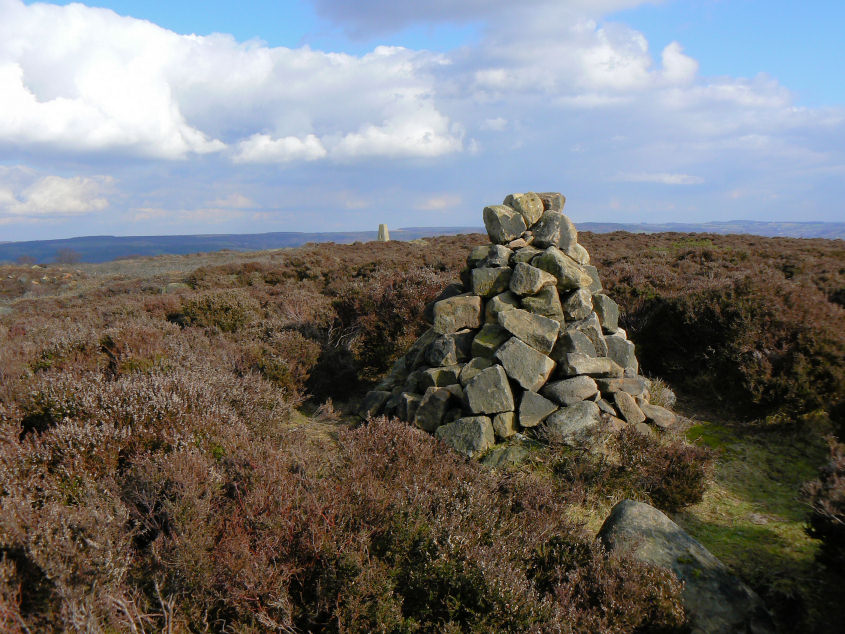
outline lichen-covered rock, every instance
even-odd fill
[[[496,244],[494,245],[489,245],[488,250],[486,255],[477,266],[494,268],[501,267],[508,267],[513,253],[512,249],[506,246]]]
[[[550,400],[532,391],[525,391],[522,396],[519,408],[518,416],[520,425],[525,428],[530,428],[535,427],[541,423],[550,415],[558,409],[558,405]]]
[[[564,376],[587,375],[593,377],[623,377],[623,370],[620,366],[610,359],[606,357],[601,357],[595,358],[577,353],[566,353],[560,361],[560,372]]]
[[[545,422],[546,429],[552,439],[567,443],[572,442],[586,435],[601,423],[599,407],[593,401],[582,401],[573,405],[560,408],[548,417]]]
[[[526,247],[519,248],[512,257],[512,264],[515,265],[519,263],[530,263],[536,256],[541,254],[543,250],[530,246],[524,246]]]
[[[481,297],[488,298],[508,290],[512,272],[510,268],[502,268],[480,267],[472,270],[472,285],[473,293]]]
[[[492,360],[484,357],[477,357],[472,359],[464,365],[461,371],[459,379],[461,385],[465,387],[470,380],[480,372],[493,364]]]
[[[466,328],[479,328],[482,324],[482,301],[479,296],[464,294],[436,302],[433,309],[433,329],[435,333],[444,334],[453,333]]]
[[[438,427],[435,434],[437,438],[449,445],[457,452],[471,459],[478,457],[495,444],[495,438],[491,420],[485,416],[473,416],[459,419],[453,422]]]
[[[543,202],[537,194],[532,192],[511,194],[506,197],[503,204],[508,206],[519,212],[523,216],[526,226],[530,227],[536,223],[540,218],[544,210],[544,206]]]
[[[443,387],[459,383],[459,378],[462,366],[457,365],[446,366],[427,369],[421,372],[418,383],[419,389],[424,391],[431,387]]]
[[[561,304],[556,286],[547,286],[540,290],[537,294],[529,296],[525,296],[521,298],[521,304],[524,309],[535,314],[541,315],[557,321],[563,326],[565,321]]]
[[[546,356],[516,337],[512,337],[496,351],[495,356],[501,363],[508,376],[520,384],[523,389],[537,392],[545,384],[555,367],[555,362]]]
[[[577,376],[570,379],[566,379],[549,383],[541,390],[542,395],[550,399],[563,406],[569,406],[589,398],[596,394],[598,390],[595,380],[587,376]]]
[[[553,192],[545,192],[537,194],[543,204],[544,210],[549,211],[563,212],[562,211],[564,207],[566,199],[561,193]]]
[[[436,298],[426,306],[423,313],[423,317],[426,323],[432,324],[434,317],[434,304],[438,301],[454,297],[463,293],[464,289],[462,282],[452,282],[446,286]]]
[[[518,297],[508,290],[493,297],[487,301],[485,308],[485,319],[486,323],[498,323],[498,314],[503,311],[520,307],[520,301]]]
[[[542,253],[532,260],[532,265],[550,273],[556,278],[558,293],[564,293],[581,288],[589,288],[592,281],[588,274],[571,258],[554,246],[550,246]]]
[[[546,356],[550,353],[557,339],[560,327],[559,322],[549,318],[521,309],[513,309],[498,314],[498,321],[500,326],[533,348]]]
[[[517,238],[521,237],[522,233],[527,229],[523,216],[518,212],[506,205],[486,206],[483,211],[483,218],[486,230],[492,243],[504,245]]]
[[[444,388],[436,387],[430,387],[426,391],[415,413],[414,422],[419,428],[429,432],[434,432],[442,423],[445,415],[448,409],[449,402],[452,396],[451,392]]]
[[[508,412],[502,412],[495,415],[492,420],[493,429],[496,437],[502,439],[508,439],[516,433],[516,416],[514,412],[510,411]]]
[[[597,267],[587,264],[582,265],[583,270],[589,275],[591,279],[591,283],[588,289],[593,294],[601,292],[602,286],[598,272]]]
[[[565,251],[577,242],[577,231],[568,217],[557,211],[545,211],[538,222],[532,228],[534,245],[541,248],[545,248],[553,246],[558,247]]]
[[[589,265],[590,261],[590,257],[588,251],[581,245],[577,243],[573,243],[569,248],[564,250],[564,252],[575,260],[579,264],[583,266]]]
[[[510,282],[510,290],[517,295],[535,295],[545,287],[556,285],[557,281],[555,277],[546,271],[537,268],[526,263],[519,262],[514,267]]]
[[[493,414],[514,410],[514,398],[504,369],[499,365],[494,365],[476,374],[465,386],[465,394],[469,410],[476,414]]]
[[[566,321],[578,321],[588,318],[593,311],[592,298],[590,292],[586,289],[580,289],[570,293],[561,303]]]
[[[601,324],[602,328],[605,333],[614,333],[618,327],[619,310],[618,306],[611,298],[606,295],[598,293],[593,296],[593,306]]]
[[[628,423],[636,425],[645,421],[646,417],[631,395],[623,391],[618,391],[613,393],[613,397],[616,408],[622,416]]]
[[[632,555],[636,560],[672,571],[684,584],[682,599],[693,634],[744,633],[762,634],[776,631],[771,617],[759,596],[728,571],[726,567],[702,545],[660,511],[644,503],[626,499],[615,506],[599,531],[598,538],[610,552],[618,551]]]
[[[506,330],[497,324],[485,324],[478,333],[473,340],[471,350],[472,357],[493,358],[496,351],[502,344],[510,338],[511,334]]]
[[[504,444],[496,446],[492,449],[481,459],[481,463],[489,468],[500,469],[515,466],[525,461],[530,455],[527,441],[522,443]]]

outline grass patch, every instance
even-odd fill
[[[833,571],[822,569],[815,560],[820,543],[806,535],[805,528],[808,509],[799,496],[801,485],[815,477],[818,467],[826,458],[824,441],[817,434],[807,431],[738,428],[724,423],[700,422],[687,431],[688,440],[704,444],[719,452],[710,486],[701,501],[675,516],[676,521],[762,596],[786,631],[836,631],[834,624],[845,618],[845,607],[830,597],[832,589],[841,588],[843,579]]]

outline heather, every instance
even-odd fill
[[[735,565],[769,602],[801,606],[805,623],[822,623],[808,565],[801,569],[807,593],[785,584],[789,563],[735,556],[718,522],[701,522],[719,487],[734,444],[706,437],[714,452],[677,434],[660,438],[610,432],[576,448],[543,438],[522,468],[494,470],[459,457],[427,435],[395,420],[355,421],[347,412],[422,332],[424,306],[458,275],[469,247],[487,241],[476,234],[409,243],[328,244],[281,251],[127,260],[106,265],[0,266],[0,294],[12,311],[0,317],[0,629],[12,631],[672,631],[683,626],[679,582],[669,573],[605,553],[594,540],[595,518],[620,498],[634,497],[687,520],[686,526]],[[842,242],[689,235],[582,234],[609,294],[619,303],[645,373],[662,377],[678,390],[687,414],[699,398],[735,418],[732,431],[775,453],[784,437],[838,418],[843,400],[843,253]],[[802,553],[838,555],[842,487],[840,451],[810,489],[813,535],[827,543],[825,550],[801,541]],[[806,458],[799,473],[812,473],[819,465]],[[798,486],[780,496],[796,499]]]

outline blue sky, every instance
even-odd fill
[[[373,229],[381,222],[399,226],[479,225],[481,209],[512,191],[555,190],[567,194],[567,213],[576,221],[843,220],[845,193],[845,85],[839,65],[845,57],[845,3],[744,0],[522,0],[417,0],[300,0],[285,2],[101,2],[95,5],[0,0],[0,241],[106,234],[117,235]]]

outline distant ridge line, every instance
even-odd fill
[[[61,249],[72,249],[82,262],[103,262],[131,256],[181,255],[227,249],[248,251],[295,247],[311,242],[352,243],[358,241],[373,241],[377,239],[377,230],[341,232],[271,232],[252,234],[199,234],[156,236],[88,236],[58,239],[14,242],[0,242],[0,262],[12,262],[23,256],[42,263],[55,261]],[[744,234],[773,237],[845,239],[845,223],[821,222],[769,222],[736,220],[736,221],[697,223],[613,223],[591,222],[576,223],[578,230],[599,233],[622,231],[634,233],[678,232],[683,233]],[[392,238],[404,241],[441,235],[455,235],[465,233],[484,233],[483,227],[476,226],[440,227],[404,227],[390,230]]]

